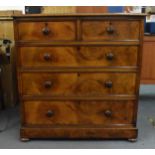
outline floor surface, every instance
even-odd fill
[[[155,150],[155,86],[148,86],[150,85],[144,86],[145,85],[141,86],[140,97],[139,105],[138,120],[138,124],[139,132],[138,141],[133,143],[129,142],[125,140],[82,140],[32,140],[28,142],[21,142],[19,139],[19,126],[20,128],[19,121],[19,112],[18,108],[10,109],[6,111],[0,111],[0,130],[5,127],[5,123],[7,122],[7,118],[9,118],[8,121],[9,121],[8,125],[4,131],[0,133],[0,148],[7,149],[7,148],[18,149],[72,149],[120,149],[125,148],[123,149],[129,148],[127,149],[134,148],[132,149],[141,148],[141,149],[154,148]]]

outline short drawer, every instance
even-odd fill
[[[134,73],[22,73],[21,76],[21,84],[22,94],[25,95],[44,95],[49,96],[47,95],[60,96],[73,96],[77,95],[82,96],[88,95],[86,96],[92,95],[97,96],[113,94],[135,94],[136,84],[136,74]]]
[[[75,40],[76,36],[75,23],[74,21],[53,21],[49,22],[22,22],[18,23],[18,38],[19,40],[30,41],[64,41],[68,41]]]
[[[82,40],[96,41],[109,40],[115,40],[113,41],[120,40],[139,40],[139,31],[140,23],[137,21],[117,20],[107,21],[95,21],[91,20],[93,21],[83,21],[82,24]]]
[[[20,52],[19,57],[21,63],[20,66],[25,67],[94,67],[121,66],[137,66],[137,62],[138,48],[137,46],[95,46],[87,47],[89,46],[73,47],[69,47],[63,46],[65,47],[20,47],[19,52]]]
[[[132,124],[133,122],[134,108],[134,102],[130,101],[25,101],[23,105],[24,124],[29,125],[104,125],[102,126],[117,124]]]

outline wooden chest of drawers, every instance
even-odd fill
[[[141,63],[143,31],[143,23],[144,15],[122,14],[70,14],[66,15],[36,15],[14,16],[15,29],[17,65],[18,85],[21,104],[21,140],[28,140],[32,138],[56,138],[89,139],[124,139],[135,140],[137,136],[136,120],[137,116],[138,99]]]

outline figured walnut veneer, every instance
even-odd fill
[[[144,15],[132,14],[71,14],[61,15],[56,14],[54,15],[35,15],[15,16],[14,18],[16,45],[17,52],[16,52],[18,84],[21,107],[21,140],[25,141],[34,138],[42,138],[93,139],[124,139],[135,140],[137,136],[137,130],[136,125],[138,101],[140,75],[141,67],[141,63],[143,35],[143,23]]]

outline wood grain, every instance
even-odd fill
[[[138,102],[138,95],[140,76],[142,50],[143,24],[144,14],[110,14],[92,13],[88,14],[80,13],[78,14],[29,15],[21,16],[14,16],[15,32],[17,52],[18,82],[21,105],[21,121],[22,119],[21,136],[22,139],[37,138],[79,138],[83,139],[87,138],[92,139],[94,138],[107,139],[119,138],[124,139],[136,139],[137,135],[137,130],[136,126]],[[42,35],[40,32],[45,25],[54,34]]]
[[[91,20],[93,21],[83,21],[82,24],[82,39],[85,40],[91,41],[106,40],[139,40],[139,29],[136,28],[140,27],[140,25],[138,21],[125,21],[121,20],[119,21],[115,20],[103,21],[95,21]],[[109,33],[107,32],[107,28],[110,27],[111,25],[114,30],[114,32],[113,33]]]
[[[55,21],[41,22],[37,21],[39,22],[25,22],[19,23],[18,27],[19,39],[22,40],[32,40],[36,41],[39,40],[46,41],[50,40],[52,41],[65,40],[63,41],[69,40],[67,41],[75,40],[76,35],[75,30],[75,25],[74,21]],[[43,34],[43,30],[44,28],[48,28],[50,32],[46,35]]]
[[[29,125],[101,125],[103,126],[115,124],[132,124],[133,112],[133,110],[127,110],[129,109],[133,109],[134,105],[134,102],[130,101],[108,101],[110,102],[102,101],[98,102],[94,101],[67,101],[61,102],[59,101],[47,102],[32,101],[34,102],[29,101],[28,102],[24,102],[24,124]],[[49,117],[47,114],[49,111],[53,111],[53,115]],[[106,115],[107,110],[111,112],[111,115]]]
[[[107,94],[134,94],[135,90],[136,74],[128,73],[108,73],[110,74],[102,73],[61,73],[63,74],[58,73],[54,73],[50,74],[42,73],[41,75],[36,73],[37,74],[29,73],[23,73],[22,75],[21,73],[22,82],[22,86],[21,84],[22,90],[22,94],[25,95],[54,95],[52,96],[59,95],[61,96],[66,95],[68,96],[73,95],[83,95],[81,96],[88,95],[93,95],[95,96]],[[108,82],[109,81],[113,82],[112,83],[112,88],[110,88],[106,87],[106,82]],[[46,88],[46,83],[50,83],[50,87]]]
[[[20,50],[20,55],[19,60],[20,58],[21,62],[20,66],[23,67],[75,67],[93,67],[118,66],[136,66],[137,64],[138,47],[134,46],[103,46],[97,47],[99,46],[89,47],[85,46],[71,47],[67,47],[63,46],[65,47],[21,47]],[[111,60],[110,57],[110,53],[112,56]]]

